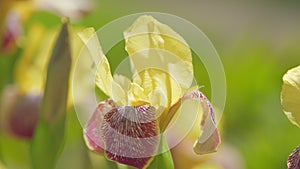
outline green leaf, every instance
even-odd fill
[[[76,113],[75,111],[68,111],[67,116],[66,124],[65,143],[64,149],[63,149],[59,159],[58,160],[55,169],[65,169],[69,168],[74,169],[90,169],[92,168],[87,149],[83,148],[85,145],[84,141],[82,137],[82,128],[77,118]],[[72,161],[72,163],[69,162]]]
[[[31,152],[32,164],[34,169],[53,169],[60,154],[61,150],[63,146],[65,131],[66,106],[67,102],[69,75],[71,63],[71,57],[68,26],[68,22],[69,21],[65,20],[62,26],[53,51],[48,67],[46,83],[42,105],[40,118],[32,141],[31,148]]]
[[[161,169],[159,168],[168,169],[174,169],[174,166],[172,156],[170,151],[167,151],[154,157],[153,161],[151,163],[147,168],[148,169]],[[160,145],[158,151],[159,152],[163,152],[163,151],[168,149],[168,145],[165,138],[163,136],[161,139]]]
[[[28,140],[23,140],[18,138],[12,137],[8,135],[2,134],[1,137],[2,147],[1,151],[3,156],[0,163],[2,162],[6,167],[8,169],[12,169],[10,168],[17,169],[27,169],[31,168],[31,166],[30,161],[28,156],[29,152],[29,145],[27,141]],[[2,169],[1,167],[0,165],[0,169]]]

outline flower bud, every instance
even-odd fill
[[[39,113],[40,109],[41,99],[42,98],[40,94],[35,94],[31,93],[27,94],[22,94],[19,90],[14,87],[7,87],[4,91],[2,97],[2,107],[0,111],[2,128],[8,133],[20,138],[28,139],[32,137],[37,123],[39,118]]]

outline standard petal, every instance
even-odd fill
[[[156,108],[161,107],[167,108],[174,104],[179,100],[182,95],[182,89],[175,79],[173,78],[167,73],[161,70],[153,69],[148,69],[142,71],[137,75],[133,77],[133,82],[136,83],[144,89],[144,95],[148,96],[147,97],[147,99],[151,104],[152,105],[156,107]],[[160,91],[160,98],[161,98],[163,102],[158,103],[154,97],[156,97],[154,91]]]
[[[96,85],[108,96],[112,97],[112,86],[113,78],[111,72],[109,63],[106,57],[103,52],[99,42],[98,37],[94,29],[92,28],[87,28],[78,34],[79,36],[85,44],[89,52],[89,54],[85,54],[93,58],[94,61],[97,67],[97,69],[95,81]]]
[[[283,84],[281,94],[281,103],[283,107],[283,109],[285,113],[292,123],[300,127],[300,66],[297,67],[292,69],[287,72],[283,77]]]
[[[185,88],[187,88],[191,85],[193,78],[193,71],[192,58],[191,51],[188,45],[183,38],[168,26],[159,22],[152,17],[144,15],[140,17],[124,32],[124,36],[126,41],[126,49],[129,55],[135,70],[140,73],[141,69],[141,62],[143,69],[148,68],[158,68],[163,70],[167,72],[181,85]]]
[[[127,77],[120,74],[114,74],[113,79],[114,77],[114,81],[120,85],[123,89],[126,93],[129,89],[131,83],[130,79],[127,78]]]
[[[157,122],[155,118],[155,108],[151,106],[145,105],[136,107],[130,106],[123,106],[112,109],[111,111],[104,115],[104,121],[102,125],[102,131],[101,135],[104,141],[106,157],[111,160],[114,161],[141,169],[146,167],[150,162],[152,158],[155,154],[157,150],[159,143],[159,130]]]

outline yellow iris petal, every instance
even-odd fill
[[[157,66],[162,65],[162,69],[166,71],[181,85],[185,88],[187,88],[191,85],[193,78],[193,71],[192,58],[191,51],[188,45],[183,38],[168,26],[159,22],[150,16],[141,16],[134,22],[132,26],[127,29],[124,33],[125,38],[126,42],[126,49],[132,60],[134,66],[139,66],[142,62],[144,66],[151,67],[154,63],[156,67]],[[137,52],[139,56],[135,60],[131,56],[137,55]]]
[[[176,103],[183,93],[182,91],[190,87],[193,79],[193,69],[191,52],[189,47],[182,37],[174,31],[168,26],[159,22],[150,16],[140,16],[133,24],[133,25],[124,32],[126,43],[126,49],[130,57],[132,68],[134,74],[133,81],[138,84],[144,89],[144,93],[153,104],[157,104],[157,100],[165,100],[167,101],[160,104],[167,108]],[[156,91],[156,94],[151,92]],[[152,98],[150,99],[150,92]],[[161,91],[158,94],[157,91]]]
[[[123,89],[126,93],[129,89],[130,85],[131,82],[129,78],[128,80],[128,78],[124,76],[119,74],[115,74],[113,77],[115,82],[119,84]]]
[[[292,69],[287,72],[283,77],[283,85],[281,95],[281,103],[283,107],[283,109],[285,113],[292,123],[300,127],[300,66],[297,67]]]
[[[129,88],[128,94],[129,104],[133,106],[137,106],[145,104],[149,104],[147,95],[145,95],[144,90],[139,84],[135,83],[131,83],[130,86],[130,90]]]
[[[94,29],[92,28],[88,28],[78,34],[84,42],[87,48],[88,48],[89,54],[85,54],[93,58],[94,62],[98,63],[97,68],[96,76],[95,78],[95,82],[98,88],[102,90],[105,94],[113,99],[116,104],[121,105],[125,105],[127,102],[127,97],[125,92],[121,85],[116,82],[115,82],[113,77],[112,76],[109,63],[106,57],[103,52]]]
[[[83,31],[79,33],[80,38],[83,40],[87,47],[89,52],[89,56],[92,57],[95,63],[98,63],[97,67],[96,80],[95,78],[96,84],[107,96],[111,96],[112,94],[112,86],[113,78],[111,74],[110,67],[107,59],[103,53],[97,36],[94,29],[92,28],[88,28]]]

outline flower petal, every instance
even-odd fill
[[[289,155],[287,163],[288,169],[299,169],[300,167],[300,146],[298,146],[293,152],[291,155]]]
[[[79,34],[79,35],[85,44],[88,49],[89,53],[89,54],[86,55],[90,55],[93,59],[96,64],[98,64],[96,73],[95,82],[98,88],[102,91],[108,96],[112,98],[116,104],[121,105],[125,105],[127,102],[127,98],[123,89],[119,84],[115,82],[112,76],[109,63],[106,57],[103,52],[99,42],[98,37],[94,29],[92,28],[87,28]]]
[[[84,137],[87,145],[90,149],[99,153],[103,153],[104,152],[103,148],[104,146],[103,139],[101,136],[103,131],[102,128],[103,121],[104,115],[114,108],[115,107],[113,101],[110,99],[100,102],[96,110],[90,120],[87,126],[84,130]]]
[[[135,107],[133,106],[124,106],[116,107],[111,99],[110,99],[100,103],[97,110],[94,114],[85,130],[84,134],[86,142],[89,148],[99,153],[105,152],[106,157],[111,160],[124,164],[133,166],[139,168],[143,168],[149,164],[156,152],[159,144],[159,130],[157,122],[155,118],[155,108],[151,106],[145,105]]]
[[[113,79],[114,77],[114,81],[120,85],[123,89],[126,93],[129,89],[131,81],[127,77],[120,74],[114,74]]]
[[[114,161],[124,164],[133,166],[140,169],[148,165],[152,158],[155,154],[157,150],[159,143],[159,135],[158,137],[159,129],[155,117],[155,108],[151,106],[145,105],[136,107],[130,106],[124,106],[118,107],[114,109],[105,115],[104,119],[103,130],[103,137],[105,145],[106,153],[107,158]]]
[[[96,64],[98,64],[97,67],[98,67],[96,77],[96,84],[107,96],[111,96],[112,94],[112,84],[113,78],[111,74],[110,67],[107,59],[103,52],[99,42],[98,39],[97,35],[94,29],[95,28],[87,28],[78,34],[88,49],[90,55],[93,59]]]
[[[283,84],[281,94],[281,103],[283,107],[283,109],[285,113],[292,123],[300,127],[300,79],[300,66],[297,67],[292,69],[287,72],[283,77]]]
[[[182,95],[182,90],[180,86],[177,82],[176,79],[172,78],[169,74],[161,70],[153,69],[148,69],[142,71],[137,75],[133,77],[133,82],[136,83],[144,89],[144,93],[147,97],[148,101],[152,105],[156,107],[156,108],[161,107],[167,108],[174,104],[179,100]],[[156,102],[156,99],[152,97],[157,97],[157,91],[161,92],[160,93],[160,98],[164,101],[162,102]]]
[[[177,102],[182,95],[181,88],[185,89],[191,86],[193,78],[193,69],[191,52],[189,47],[182,37],[166,25],[159,22],[150,16],[141,16],[135,21],[133,25],[124,32],[124,36],[126,40],[126,49],[129,55],[133,72],[135,74],[134,81],[144,88],[147,96],[152,91],[159,89],[165,92],[165,96],[167,96],[169,105],[164,105],[167,107]]]
[[[196,91],[191,92],[184,95],[180,101],[179,101],[170,108],[168,116],[167,116],[162,119],[160,119],[161,124],[161,130],[164,131],[169,123],[170,123],[172,118],[182,106],[184,102],[190,99],[195,100],[201,104],[202,110],[201,130],[202,130],[200,137],[199,137],[194,146],[194,152],[198,154],[205,154],[209,153],[214,152],[216,151],[218,146],[221,142],[218,129],[216,127],[215,119],[214,115],[214,111],[210,102],[209,101],[200,91],[196,90]],[[192,108],[188,107],[189,111]],[[197,110],[197,108],[194,109]]]
[[[203,133],[201,135],[196,142],[194,146],[194,149],[195,153],[200,154],[205,154],[209,153],[214,152],[216,151],[219,144],[221,143],[220,136],[218,129],[216,127],[214,111],[212,106],[208,99],[206,98],[204,94],[199,91],[195,91],[187,94],[182,98],[187,99],[195,99],[199,101],[201,103],[202,107],[203,115],[201,124]]]
[[[135,53],[151,49],[161,49],[155,51],[153,57],[159,56],[164,58],[159,60],[157,58],[155,62],[144,62],[142,61],[148,58],[152,58],[151,51],[146,52],[139,56],[143,57],[141,59],[137,58],[133,61],[135,66],[142,62],[148,64],[151,68],[152,64],[156,65],[164,65],[168,72],[172,74],[180,84],[187,88],[191,85],[193,78],[193,71],[192,58],[191,51],[188,45],[182,37],[168,26],[157,21],[151,16],[144,15],[138,18],[133,24],[133,25],[124,32],[124,36],[126,40],[126,49],[129,55],[135,55]],[[173,55],[173,57],[165,57],[166,53],[169,53]]]

